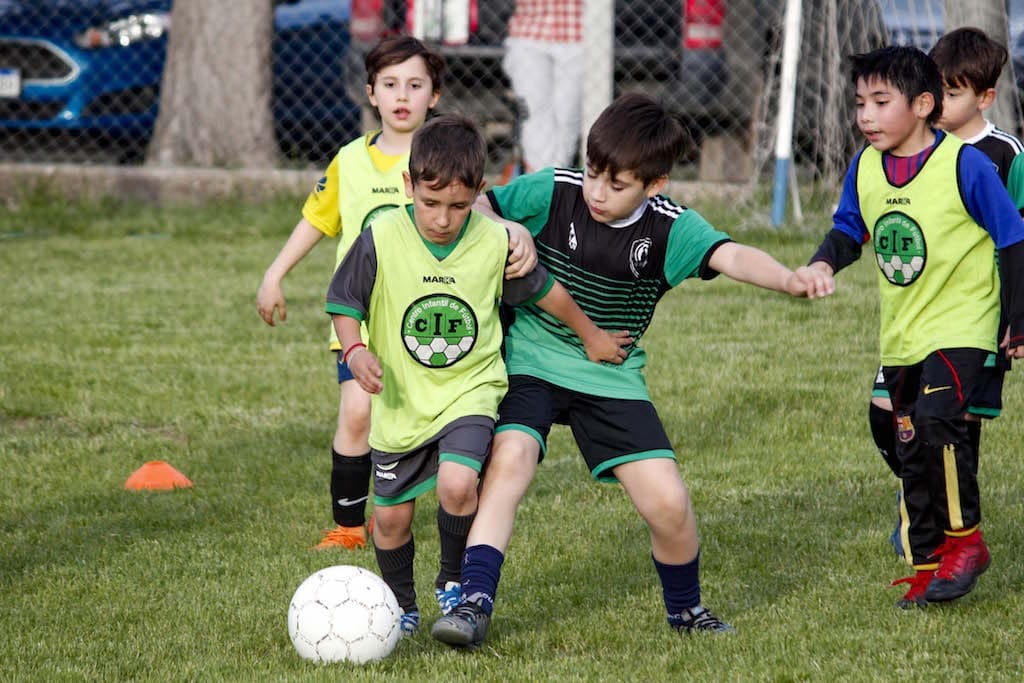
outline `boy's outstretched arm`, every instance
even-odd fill
[[[381,381],[382,371],[379,360],[361,341],[360,328],[360,321],[350,316],[334,314],[332,320],[342,348],[343,360],[347,365],[353,376],[362,389],[371,394],[377,394],[384,388]]]
[[[760,249],[732,242],[726,242],[718,247],[712,254],[708,261],[708,266],[718,272],[738,281],[789,294],[796,297],[818,298],[831,295],[836,287],[829,267],[806,266],[800,267],[794,272]]]
[[[505,226],[509,234],[509,254],[505,271],[505,277],[509,279],[521,278],[532,272],[538,261],[536,248],[531,234],[527,228],[519,223],[502,218],[495,212],[486,196],[479,196],[473,206],[473,210]]]
[[[274,260],[265,273],[257,294],[257,310],[261,318],[270,326],[274,326],[274,312],[276,308],[282,322],[286,321],[286,307],[281,283],[286,274],[315,246],[325,234],[303,217],[298,223]]]
[[[579,307],[565,288],[555,280],[550,290],[536,302],[540,308],[559,319],[569,327],[580,337],[589,360],[596,362],[606,362],[621,365],[629,353],[624,347],[632,343],[633,339],[627,331],[608,332],[596,326],[583,310]]]

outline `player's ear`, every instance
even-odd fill
[[[984,111],[994,104],[996,97],[996,88],[988,88],[979,93],[978,94],[978,108],[980,111]]]
[[[923,92],[914,98],[911,104],[911,108],[917,118],[922,120],[926,120],[931,116],[936,104],[933,94],[929,92]]]
[[[402,174],[405,187],[405,193],[408,198],[413,198],[414,194],[413,193],[414,188],[412,180],[410,175],[408,171],[403,171]]]
[[[651,198],[660,193],[666,188],[670,177],[666,174],[653,180],[646,185],[645,192],[647,197]]]
[[[372,85],[366,83],[365,88],[367,97],[371,105],[376,108],[378,105],[374,93],[374,89]]]

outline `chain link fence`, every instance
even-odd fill
[[[500,173],[514,157],[523,110],[502,69],[503,43],[515,0],[274,0],[272,107],[281,167],[325,164],[340,145],[376,123],[364,95],[363,56],[383,34],[415,32],[435,44],[449,66],[440,109],[466,113],[480,124],[491,146],[491,173]],[[0,0],[0,161],[142,164],[159,113],[161,82],[172,23],[171,0]],[[591,23],[583,27],[587,42],[611,51],[610,60],[588,60],[588,66],[611,62],[608,71],[589,68],[585,83],[606,83],[607,90],[585,86],[584,97],[590,110],[599,110],[606,98],[633,89],[658,97],[685,121],[694,141],[693,153],[678,170],[679,177],[719,181],[749,181],[763,177],[774,147],[785,0],[584,0]],[[850,91],[842,57],[890,42],[912,43],[927,49],[949,24],[951,5],[970,6],[974,17],[1009,29],[1005,37],[1014,60],[1024,60],[1024,1],[952,3],[941,0],[804,0],[794,135],[794,159],[818,177],[834,180],[859,142],[852,124]],[[1016,93],[1012,118],[996,122],[1016,132],[1019,118]],[[229,27],[225,27],[225,49],[231,49]],[[594,31],[605,31],[595,44]]]

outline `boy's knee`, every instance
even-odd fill
[[[356,434],[368,432],[370,424],[370,410],[366,409],[361,405],[353,404],[342,409],[339,414],[339,429]]]
[[[477,487],[479,479],[477,473],[468,467],[451,463],[443,463],[438,475],[436,491],[439,503],[449,513],[453,515],[463,515],[472,514],[477,508]]]
[[[688,493],[685,486],[664,491],[660,495],[651,497],[646,501],[643,507],[644,516],[651,527],[665,531],[685,527],[688,516],[692,513]]]
[[[496,435],[492,444],[491,453],[487,462],[488,469],[499,468],[510,471],[532,470],[539,460],[541,445],[534,436],[518,431],[506,431]]]
[[[374,510],[374,534],[375,538],[394,540],[402,538],[410,532],[409,517],[397,506],[376,506]]]

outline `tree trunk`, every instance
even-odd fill
[[[960,0],[944,0],[945,25],[946,31],[965,26],[972,26],[983,30],[992,38],[1010,49],[1006,0],[975,0],[971,3]],[[996,86],[997,96],[995,104],[988,110],[987,117],[1000,128],[1015,134],[1021,134],[1021,114],[1017,90],[1012,67],[1012,63],[1009,59]]]
[[[162,85],[158,120],[148,152],[147,163],[161,166],[184,165],[242,167],[272,167],[278,158],[271,110],[273,15],[272,0],[234,0],[227,2],[204,0],[175,0],[171,16],[172,23]]]

